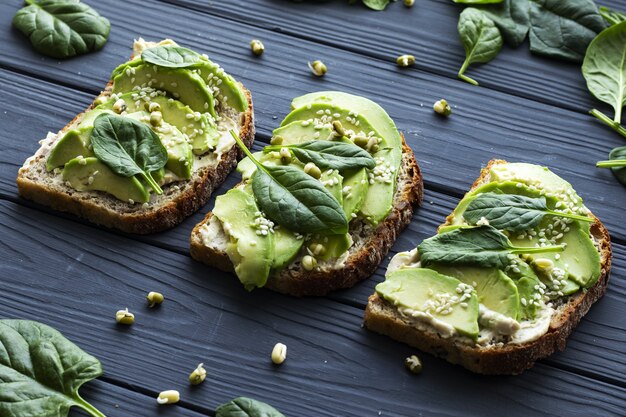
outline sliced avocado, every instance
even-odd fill
[[[320,180],[325,187],[330,193],[339,203],[341,206],[343,203],[343,195],[342,191],[343,187],[343,178],[337,170],[327,170],[322,172]],[[290,165],[298,167],[295,163]]]
[[[167,150],[168,158],[165,168],[172,172],[178,177],[185,179],[191,178],[191,174],[193,163],[193,155],[191,147],[187,140],[177,128],[163,121],[160,126],[154,127],[145,120],[149,118],[149,113],[141,111],[129,113],[125,116],[148,124],[151,128],[159,137],[162,143]]]
[[[519,182],[527,185],[532,188],[543,190],[545,194],[549,194],[553,195],[560,201],[574,203],[576,207],[582,209],[586,212],[583,205],[582,200],[576,193],[571,184],[552,172],[546,167],[525,163],[494,164],[490,170],[490,181],[500,182],[507,181]]]
[[[84,130],[78,130],[74,129],[67,132],[59,141],[51,151],[46,161],[46,168],[49,172],[55,168],[64,166],[69,161],[80,155],[80,156],[87,157],[93,156],[93,152],[86,146],[82,138],[84,135]],[[89,133],[91,132],[91,128],[89,128]]]
[[[369,187],[368,174],[366,167],[358,170],[347,171],[343,173],[343,209],[348,220],[352,220],[352,215],[357,213],[362,206]]]
[[[440,265],[429,265],[430,268],[444,275],[453,277],[469,285],[473,286],[478,296],[479,302],[489,309],[514,319],[518,318],[520,307],[520,299],[517,287],[513,281],[501,271],[495,268],[484,268],[460,266]]]
[[[317,103],[324,104],[330,104],[336,107],[350,109],[358,115],[362,115],[382,138],[387,146],[401,149],[402,145],[401,137],[394,122],[380,105],[366,98],[342,92],[332,91],[322,91],[307,94],[294,99],[291,105],[293,110]]]
[[[515,263],[515,268],[508,268],[506,272],[507,276],[513,279],[518,289],[520,304],[520,310],[519,319],[534,319],[538,310],[538,305],[543,299],[543,295],[542,291],[544,287],[540,280],[531,267],[524,262],[519,261]]]
[[[315,126],[312,124],[305,121],[295,121],[284,126],[278,128],[273,131],[273,137],[277,137],[279,136],[283,138],[282,145],[286,145],[297,144],[313,140],[332,140],[334,137],[334,130],[332,127],[324,126]]]
[[[78,157],[73,159],[66,163],[63,172],[63,179],[69,182],[72,187],[79,191],[102,191],[110,194],[123,201],[127,202],[131,201],[144,203],[149,201],[150,197],[148,192],[141,182],[133,176],[129,177],[124,177],[116,174],[112,171],[103,163],[99,161],[95,157],[83,158]]]
[[[224,102],[229,106],[239,112],[243,112],[247,110],[248,106],[248,100],[241,86],[233,77],[228,74],[217,64],[202,55],[200,63],[200,66],[196,68],[199,72],[202,78],[213,91],[214,94],[219,102]]]
[[[250,291],[256,287],[263,287],[267,281],[274,256],[274,232],[263,235],[257,234],[258,229],[254,226],[259,210],[253,196],[242,189],[236,188],[230,190],[225,194],[217,197],[213,213],[220,221],[230,240],[226,250],[228,256],[235,267],[235,271],[246,290]]]
[[[358,136],[378,139],[377,150],[373,150],[373,156],[377,162],[377,166],[371,173],[370,187],[361,208],[361,216],[375,226],[387,216],[393,205],[397,175],[402,156],[402,143],[400,135],[392,121],[382,108],[369,100],[343,93],[333,92],[324,92],[319,94],[307,95],[293,101],[294,110],[283,120],[281,126],[285,126],[296,121],[303,121],[311,124],[315,127],[324,126],[330,128],[334,120],[340,121],[344,129],[353,139]],[[370,117],[374,122],[370,124]]]
[[[158,104],[164,121],[174,126],[192,140],[192,149],[195,154],[200,155],[216,148],[221,134],[218,130],[212,117],[207,113],[194,112],[191,108],[178,100],[160,95],[151,98],[147,101],[143,100],[133,100],[134,96],[136,99],[136,93],[131,92],[120,95],[118,99],[125,100],[127,113],[147,110],[144,106],[153,103]],[[96,109],[111,109],[117,100],[111,99],[97,107]]]
[[[322,253],[312,253],[317,258],[326,261],[332,259],[338,258],[345,254],[352,245],[353,241],[349,233],[338,235],[326,235],[324,236],[316,235],[311,238],[307,244],[309,248],[315,247],[316,244],[321,244],[323,248]]]
[[[451,300],[455,297],[459,298],[458,289],[463,293],[462,283],[458,279],[440,274],[430,269],[420,268],[404,268],[389,274],[384,282],[380,283],[376,286],[376,292],[385,299],[398,307],[411,309],[420,312],[430,314],[433,318],[454,328],[460,333],[473,339],[477,338],[479,331],[478,321],[479,307],[479,302],[475,291],[471,291],[469,299],[465,300],[463,305],[458,301],[449,303],[450,310],[448,314],[437,313],[434,309],[427,308],[430,304],[434,304],[437,299],[444,300]]]
[[[213,104],[213,95],[205,82],[201,76],[194,72],[184,69],[169,69],[151,65],[144,64],[130,67],[128,71],[124,70],[113,79],[113,93],[123,93],[136,91],[136,87],[143,88],[147,87],[158,90],[167,92],[172,97],[179,100],[193,110],[201,113],[208,112],[215,118],[216,115]]]
[[[578,284],[586,288],[592,286],[598,279],[600,275],[600,256],[598,251],[588,233],[585,226],[576,221],[574,221],[568,224],[569,231],[563,234],[562,238],[558,239],[557,244],[566,244],[565,248],[562,252],[556,253],[537,253],[524,256],[531,264],[538,259],[546,259],[552,262],[554,268],[558,268],[566,272],[566,277]],[[517,236],[510,236],[510,239],[514,246],[529,247],[533,247],[540,244],[538,236],[532,237],[528,239]],[[546,229],[545,224],[547,223],[542,222],[541,229]]]
[[[289,264],[300,250],[303,244],[304,239],[300,236],[290,231],[283,227],[279,227],[275,226],[274,239],[274,257],[271,266],[272,270],[279,270]]]

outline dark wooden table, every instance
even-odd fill
[[[45,58],[32,51],[26,39],[10,26],[21,0],[0,2],[0,230],[2,259],[0,265],[0,317],[38,320],[54,327],[103,362],[106,374],[83,389],[84,397],[110,416],[212,416],[217,405],[241,394],[269,402],[288,416],[626,416],[626,225],[626,191],[608,171],[593,167],[612,148],[626,142],[586,113],[593,106],[599,106],[588,93],[578,65],[531,56],[526,45],[514,50],[507,47],[492,63],[468,70],[482,84],[478,88],[457,80],[456,73],[465,55],[455,32],[459,10],[450,0],[419,0],[412,10],[396,3],[380,14],[343,1],[296,3],[284,0],[112,0],[88,1],[112,22],[110,41],[102,51],[66,61]],[[132,39],[141,36],[151,41],[170,36],[182,44],[206,53],[251,90],[255,102],[258,150],[288,111],[291,98],[313,91],[335,89],[363,95],[381,103],[405,134],[425,175],[426,201],[389,254],[410,249],[433,233],[491,157],[545,164],[574,185],[592,211],[611,229],[614,257],[609,291],[592,309],[572,335],[566,349],[517,377],[482,377],[424,354],[424,374],[416,376],[404,370],[403,360],[415,350],[361,328],[364,303],[382,277],[386,263],[370,279],[349,290],[316,299],[297,299],[262,290],[246,293],[234,277],[194,262],[187,253],[190,229],[213,207],[213,201],[174,230],[145,237],[118,234],[34,205],[18,197],[15,182],[17,171],[48,131],[57,131],[89,104],[108,80],[111,70],[129,56]],[[183,400],[176,406],[158,407],[154,397],[165,389],[179,389]],[[268,360],[272,347],[278,340],[288,345],[288,360],[278,369]],[[126,306],[137,314],[136,324],[126,329],[115,325],[114,312]],[[190,389],[186,376],[201,361],[210,373],[204,384]],[[432,104],[443,96],[453,105],[453,116],[444,120],[433,113]],[[316,58],[324,61],[330,70],[322,80],[312,76],[305,63]],[[148,310],[144,296],[150,290],[164,293],[167,301],[158,309]],[[418,61],[411,69],[396,68],[395,56],[413,53]],[[265,42],[266,52],[260,59],[250,54],[248,42],[255,37]],[[239,180],[234,173],[215,194],[220,195]],[[626,11],[626,0],[614,0],[601,3]]]

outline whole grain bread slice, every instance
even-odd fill
[[[305,248],[297,255],[292,263],[283,269],[270,275],[265,287],[279,292],[297,296],[321,296],[335,290],[351,287],[360,281],[372,275],[384,258],[400,232],[410,223],[415,207],[421,203],[423,196],[423,186],[421,174],[413,153],[403,139],[402,158],[392,210],[386,218],[374,228],[363,221],[355,220],[350,223],[350,234],[354,242],[346,256],[341,259],[320,263],[314,271],[306,271],[301,264],[301,259],[306,253]],[[225,250],[228,239],[210,211],[203,221],[194,228],[191,234],[190,251],[194,259],[228,272],[234,272],[234,268]],[[203,236],[202,229],[209,224],[213,227],[210,235]]]
[[[565,348],[567,339],[594,302],[603,296],[607,289],[612,256],[610,238],[607,229],[596,217],[591,214],[595,221],[591,226],[590,231],[598,243],[601,260],[601,274],[597,282],[592,287],[564,298],[552,318],[547,333],[534,341],[522,344],[496,344],[485,346],[473,346],[448,338],[443,338],[434,331],[422,331],[411,325],[398,311],[394,306],[376,293],[369,297],[364,317],[364,324],[368,329],[387,336],[466,368],[476,373],[496,375],[505,374],[518,374],[532,367],[537,361]],[[491,167],[496,164],[508,163],[502,160],[492,160],[481,172],[470,191],[485,183]],[[450,224],[452,217],[449,215],[444,226]]]
[[[85,113],[94,108],[100,98],[105,98],[111,95],[112,81],[109,81],[106,87],[88,108],[77,116],[56,134],[49,134],[47,138],[41,141],[41,146],[33,156],[27,159],[18,172],[17,180],[18,192],[22,197],[57,210],[70,213],[102,226],[136,234],[149,234],[174,227],[207,203],[212,193],[224,180],[244,155],[240,149],[234,145],[211,164],[204,164],[193,170],[191,179],[163,185],[163,195],[152,195],[149,203],[141,204],[133,204],[119,200],[109,194],[98,191],[77,191],[64,183],[60,174],[46,169],[46,159],[51,150],[64,133],[73,128],[81,121]],[[237,122],[240,136],[246,146],[250,147],[254,139],[255,132],[253,106],[250,92],[240,84],[248,100],[248,108],[245,112],[237,113],[231,108],[217,107],[218,114],[227,116]],[[211,154],[207,154],[197,158],[212,158]]]

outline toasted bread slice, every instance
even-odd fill
[[[62,138],[64,133],[78,125],[87,111],[93,109],[100,98],[111,96],[112,82],[110,80],[105,89],[84,112],[78,115],[57,134],[50,133],[47,138],[40,141],[41,146],[33,156],[27,159],[18,173],[17,180],[18,191],[22,197],[63,212],[68,212],[99,225],[129,233],[144,234],[157,232],[173,227],[207,203],[214,190],[221,184],[243,156],[243,152],[235,144],[218,158],[212,152],[196,158],[203,163],[194,164],[191,179],[172,183],[163,186],[163,195],[152,195],[149,203],[141,204],[133,204],[119,200],[109,194],[98,191],[77,191],[66,184],[58,173],[46,170],[46,159],[56,142]],[[252,99],[249,91],[240,84],[248,100],[248,108],[245,112],[237,113],[231,108],[217,107],[218,114],[227,116],[238,123],[239,134],[246,146],[250,147],[253,141],[255,132]],[[138,53],[137,49],[131,59]]]
[[[592,287],[563,298],[551,320],[548,332],[534,341],[523,344],[495,344],[484,346],[470,346],[450,338],[443,338],[434,331],[420,330],[408,323],[394,306],[376,293],[369,297],[364,318],[365,326],[372,331],[389,336],[394,339],[447,360],[452,363],[461,365],[474,372],[482,374],[518,374],[532,367],[535,362],[565,348],[567,339],[582,318],[589,310],[592,305],[606,292],[611,264],[611,246],[608,231],[594,215],[595,222],[591,226],[591,233],[599,244],[601,263],[601,274],[597,282]],[[487,179],[491,166],[507,162],[500,160],[492,160],[481,172],[480,176],[472,186],[472,191],[489,180]],[[450,215],[444,225],[448,225],[451,220]]]
[[[319,270],[307,271],[301,266],[301,259],[306,253],[304,248],[291,264],[279,271],[270,275],[265,287],[279,292],[297,296],[321,296],[338,289],[347,288],[372,275],[387,253],[398,235],[411,221],[414,208],[421,203],[423,195],[423,186],[421,174],[412,151],[406,144],[403,137],[402,161],[399,172],[393,208],[387,217],[374,228],[363,221],[351,221],[350,226],[350,233],[354,243],[345,257],[340,260],[335,260],[318,263]],[[213,214],[209,212],[204,220],[192,230],[190,248],[192,257],[199,261],[228,272],[234,272],[234,268],[225,250],[228,239],[221,228],[220,223],[213,218]],[[205,224],[212,225],[210,236],[203,237],[201,230]]]

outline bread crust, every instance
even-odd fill
[[[369,297],[364,317],[364,324],[368,329],[387,336],[466,368],[476,373],[493,375],[518,374],[532,367],[537,361],[565,348],[567,339],[594,302],[603,296],[607,288],[612,256],[610,240],[607,228],[593,215],[595,222],[591,226],[591,232],[600,244],[601,264],[601,274],[597,282],[589,289],[580,291],[566,298],[564,303],[557,308],[546,334],[534,341],[521,344],[511,344],[487,346],[470,346],[461,342],[443,338],[434,332],[419,330],[404,319],[394,306],[376,293]],[[481,172],[470,191],[482,185],[492,165],[506,163],[502,160],[492,160]],[[446,225],[451,221],[451,215],[446,218]]]
[[[154,233],[174,227],[207,203],[212,193],[224,180],[244,155],[237,146],[233,146],[230,150],[222,155],[220,161],[214,166],[203,167],[194,172],[190,180],[169,184],[163,187],[168,199],[157,204],[151,204],[147,207],[122,202],[101,191],[80,192],[66,186],[54,186],[38,180],[35,175],[28,175],[37,171],[39,175],[47,175],[51,177],[53,173],[43,173],[47,154],[38,155],[31,159],[20,169],[16,180],[19,194],[24,198],[63,212],[67,212],[104,227],[120,230],[127,233],[140,234]],[[252,145],[255,132],[253,106],[251,93],[240,83],[248,102],[248,109],[239,115],[239,135],[248,148]],[[81,120],[85,113],[96,106],[95,100],[84,112],[79,114],[59,132],[57,138]],[[104,91],[98,97],[111,95],[112,83],[110,80]],[[118,210],[121,203],[125,206],[123,211]],[[112,200],[114,204],[106,204]]]
[[[357,251],[350,254],[340,268],[315,271],[306,271],[300,266],[298,258],[288,267],[270,275],[265,287],[275,291],[300,297],[305,296],[322,296],[339,289],[352,287],[358,282],[372,275],[384,258],[400,233],[410,222],[415,208],[420,204],[423,198],[423,184],[420,170],[413,153],[402,136],[402,163],[393,207],[389,215],[376,227]],[[200,228],[212,218],[213,214],[209,212],[204,220],[195,227],[191,233],[190,252],[194,259],[228,272],[234,272],[233,265],[225,252],[203,245]]]

